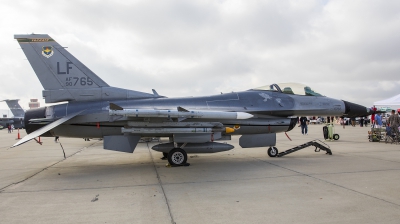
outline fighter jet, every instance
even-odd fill
[[[276,133],[287,132],[293,129],[298,121],[297,116],[363,116],[370,113],[368,108],[352,103],[323,96],[307,86],[284,84],[273,84],[245,91],[198,97],[178,98],[169,98],[158,94],[154,89],[152,94],[110,86],[71,54],[47,34],[14,35],[44,88],[42,93],[46,103],[56,103],[67,101],[66,103],[29,110],[25,114],[25,125],[28,135],[16,143],[13,147],[20,145],[38,136],[58,136],[78,138],[103,138],[103,149],[132,153],[142,137],[168,137],[170,142],[154,145],[152,149],[163,153],[171,165],[183,165],[187,163],[187,153],[214,153],[234,149],[233,145],[222,143],[230,140],[232,135],[240,135],[239,144],[242,148],[269,147],[268,154],[273,157],[277,155],[276,142]]]
[[[24,128],[24,118],[25,112],[19,104],[19,102],[18,104],[19,99],[16,99],[12,100],[6,100],[0,101],[1,102],[6,102],[7,104],[14,116],[13,118],[0,118],[0,124],[2,127],[6,127],[9,125],[13,125],[17,130],[18,128],[20,129]]]

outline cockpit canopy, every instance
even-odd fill
[[[252,89],[254,90],[259,90],[270,91],[279,92],[287,94],[297,95],[310,96],[323,96],[313,90],[308,86],[302,84],[296,83],[280,83],[278,84],[273,84]]]

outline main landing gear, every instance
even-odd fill
[[[188,166],[191,164],[187,163],[187,154],[183,149],[179,148],[175,148],[171,150],[170,151],[169,153],[163,152],[163,158],[160,159],[165,160],[167,159],[169,163],[169,165],[174,166]]]
[[[170,165],[181,166],[183,166],[187,164],[187,154],[183,149],[179,148],[173,148],[168,154],[168,161]]]

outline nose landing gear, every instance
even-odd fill
[[[269,148],[268,151],[268,155],[271,157],[276,157],[278,154],[278,149],[274,146],[273,146]]]

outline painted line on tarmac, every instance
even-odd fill
[[[49,168],[50,168],[64,161],[69,158],[86,149],[92,146],[98,142],[101,140],[94,142],[88,146],[80,149],[74,153],[61,160],[58,161],[53,164],[46,167],[42,169],[30,176],[25,178],[24,179],[17,182],[12,183],[4,187],[0,188],[0,193],[1,193],[8,188],[8,187],[13,186],[26,181],[41,173]]]
[[[391,204],[391,205],[400,206],[400,204],[395,203],[378,197],[361,192],[335,183],[319,178],[311,175],[300,172],[295,170],[278,165],[271,162],[253,157],[249,156],[249,157],[262,162],[284,169],[300,174],[304,176],[312,178],[329,184],[335,186],[360,194],[371,198],[375,199]]]
[[[156,173],[159,184],[160,188],[161,187],[166,203],[171,220],[171,223],[174,224],[175,224],[175,222],[172,214],[171,209],[169,202],[169,201],[165,192],[161,179],[156,166],[153,156],[150,150],[149,144],[147,143],[146,143],[148,150],[150,156],[153,163],[153,166]]]
[[[378,160],[383,161],[396,163],[400,163],[400,161],[396,161],[382,158],[373,157],[363,154],[359,154],[345,153],[346,155],[354,157],[361,157],[365,158]],[[388,151],[391,152],[395,152],[393,151]],[[398,151],[397,149],[396,151]]]

